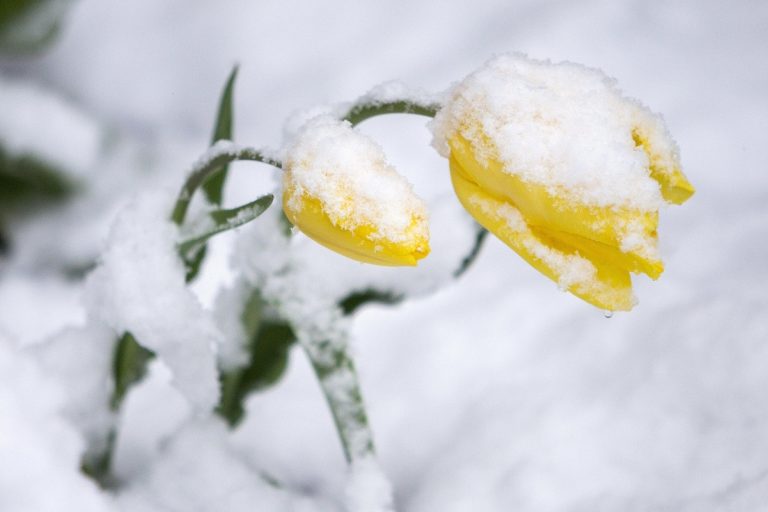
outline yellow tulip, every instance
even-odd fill
[[[657,246],[658,209],[662,199],[680,205],[695,191],[680,169],[678,153],[660,119],[631,100],[625,100],[601,73],[574,65],[533,61],[517,55],[497,58],[455,88],[452,97],[435,119],[436,144],[449,159],[452,184],[463,207],[482,225],[519,254],[536,269],[582,300],[606,310],[630,310],[635,303],[629,273],[643,273],[656,280],[664,270]]]
[[[306,126],[288,152],[283,179],[283,209],[288,219],[307,236],[328,248],[350,258],[366,263],[389,266],[412,266],[429,253],[429,238],[426,207],[414,193],[409,183],[387,163],[381,148],[369,139],[351,128],[350,124],[327,118],[317,118]]]

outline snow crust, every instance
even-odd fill
[[[433,121],[434,145],[443,156],[449,156],[448,141],[458,134],[470,142],[480,163],[496,160],[502,163],[504,172],[520,177],[524,181],[543,185],[560,197],[569,197],[588,205],[629,207],[645,211],[656,211],[663,203],[658,182],[650,177],[649,157],[632,137],[639,124],[648,129],[670,169],[679,165],[677,149],[660,118],[635,101],[624,97],[613,80],[600,71],[569,62],[556,63],[531,59],[519,54],[497,56],[454,87],[446,104]]]
[[[113,226],[99,266],[88,278],[86,300],[91,314],[111,327],[117,336],[130,331],[139,343],[157,353],[173,372],[173,382],[201,414],[210,411],[217,402],[219,394],[215,347],[221,338],[221,334],[209,312],[202,308],[198,300],[185,284],[184,269],[176,251],[177,231],[168,219],[171,205],[170,194],[161,191],[147,193],[129,203],[117,217]]]

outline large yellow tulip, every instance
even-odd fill
[[[669,137],[661,119],[636,103],[621,96],[611,81],[598,72],[575,65],[533,61],[520,56],[503,56],[496,59],[455,87],[451,97],[435,121],[436,144],[449,159],[452,182],[460,202],[477,221],[563,289],[600,308],[608,310],[630,310],[634,304],[630,273],[643,273],[656,280],[664,269],[657,249],[658,209],[663,200],[681,205],[695,191],[681,171],[676,147]]]

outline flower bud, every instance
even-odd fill
[[[294,225],[313,240],[341,254],[362,262],[391,266],[414,265],[429,253],[429,237],[426,207],[413,191],[411,185],[387,163],[382,149],[373,141],[356,131],[347,123],[327,117],[319,117],[308,122],[288,151],[285,165],[283,203],[285,214]]]

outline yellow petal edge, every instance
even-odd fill
[[[289,220],[311,239],[328,248],[349,258],[365,263],[387,266],[415,266],[419,260],[427,256],[430,252],[428,239],[414,235],[405,242],[395,242],[373,236],[376,232],[375,226],[366,224],[351,230],[336,226],[325,212],[320,201],[305,194],[294,199],[295,189],[288,185],[284,191],[283,199],[284,211]],[[420,219],[412,219],[410,233],[416,233],[416,224],[424,221]]]
[[[489,194],[471,179],[457,159],[452,156],[450,160],[451,179],[458,198],[466,210],[483,226],[514,250],[532,266],[570,292],[596,307],[611,311],[632,309],[634,302],[629,271],[608,263],[585,259],[573,248],[551,236],[550,232],[528,225],[519,210],[511,203]],[[581,269],[584,275],[571,278],[567,275],[573,267]]]

